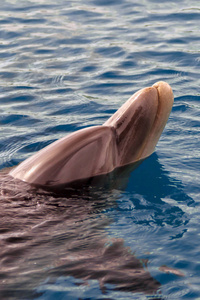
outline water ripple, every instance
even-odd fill
[[[85,0],[55,1],[51,0],[23,1],[1,0],[0,37],[0,103],[0,125],[1,129],[0,146],[0,159],[1,169],[14,166],[53,141],[86,126],[100,125],[135,92],[160,80],[166,80],[173,87],[175,102],[171,115],[154,154],[130,175],[112,181],[109,188],[92,191],[74,191],[74,198],[63,196],[57,197],[40,191],[37,195],[30,187],[11,180],[4,170],[1,176],[1,214],[0,239],[2,243],[0,254],[2,265],[0,276],[1,281],[0,295],[2,299],[19,299],[26,298],[57,299],[63,293],[64,298],[80,299],[85,298],[146,299],[146,295],[129,285],[130,279],[127,274],[133,270],[148,277],[151,284],[148,291],[162,290],[157,299],[196,299],[200,297],[199,288],[199,178],[200,145],[199,138],[200,119],[199,96],[200,77],[199,29],[200,9],[196,1],[143,1]],[[162,265],[182,271],[186,276],[181,278],[172,273],[162,273]]]

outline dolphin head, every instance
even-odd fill
[[[34,185],[51,186],[56,186],[73,182],[79,180],[109,173],[115,169],[144,159],[152,153],[168,119],[173,103],[173,93],[171,88],[166,82],[159,82],[150,87],[144,88],[136,93],[112,116],[101,126],[96,126],[80,130],[69,135],[51,144],[23,162],[9,173],[13,177]]]
[[[153,151],[167,122],[173,105],[174,96],[171,87],[165,82],[160,81],[156,83],[151,87],[144,88],[136,93],[109,119],[104,124],[104,126],[109,126],[115,129],[117,138],[118,160],[118,165],[124,165],[141,160],[149,156]]]

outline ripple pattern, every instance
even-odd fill
[[[97,0],[30,0],[26,1],[2,0],[0,10],[0,166],[3,171],[0,175],[1,193],[0,233],[1,249],[0,295],[2,299],[59,299],[147,299],[153,291],[154,299],[199,299],[200,258],[199,253],[199,223],[200,207],[199,203],[200,131],[200,78],[199,74],[200,60],[200,7],[196,0],[171,1]],[[137,90],[150,85],[160,80],[166,81],[173,87],[175,102],[171,115],[154,154],[142,163],[140,167],[130,174],[112,178],[108,188],[90,192],[74,191],[73,197],[63,196],[59,198],[42,191],[36,195],[30,188],[7,177],[5,168],[12,167],[53,141],[79,129],[103,123]],[[145,295],[145,288],[133,290],[131,283],[134,270],[147,277],[151,285]],[[160,271],[163,264],[186,275],[178,278],[174,271],[166,273]],[[117,266],[109,254],[116,255]]]

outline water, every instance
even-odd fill
[[[200,59],[200,7],[198,1],[134,1],[94,0],[54,1],[48,0],[28,1],[2,0],[0,10],[0,118],[1,132],[0,141],[1,185],[0,238],[1,242],[0,299],[151,299],[153,294],[159,299],[200,299],[199,281],[200,277],[200,226],[199,176],[200,158],[200,120],[199,95],[200,79],[199,73]],[[166,81],[173,87],[175,102],[169,121],[153,154],[131,173],[123,174],[102,188],[76,191],[74,195],[54,195],[41,191],[35,191],[26,185],[15,181],[7,181],[6,168],[12,167],[53,141],[78,129],[101,124],[137,90],[150,85],[160,80]]]

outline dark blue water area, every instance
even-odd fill
[[[200,190],[199,186],[200,150],[200,6],[198,1],[157,1],[69,0],[30,0],[22,1],[2,0],[0,10],[0,163],[2,174],[0,199],[1,203],[0,222],[0,299],[67,299],[72,300],[85,299],[200,299],[200,250]],[[175,99],[172,111],[154,153],[135,169],[112,177],[107,183],[93,190],[78,190],[76,196],[51,195],[42,191],[37,192],[4,179],[4,173],[54,141],[80,129],[102,124],[135,92],[160,80],[168,82],[172,87]]]

